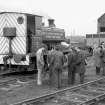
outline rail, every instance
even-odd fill
[[[90,105],[94,103],[96,105],[97,102],[105,98],[105,77],[98,79],[94,81],[89,82],[75,86],[60,90],[57,91],[52,93],[43,95],[44,96],[36,97],[31,99],[27,99],[23,101],[16,103],[10,105],[48,105],[46,104],[51,105],[49,104],[54,105],[69,105],[67,104],[74,105]]]

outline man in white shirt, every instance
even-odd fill
[[[37,81],[37,85],[42,85],[42,72],[44,68],[44,60],[43,53],[45,50],[45,48],[41,47],[43,48],[38,49],[37,53],[36,51],[37,63],[37,68],[38,72]]]

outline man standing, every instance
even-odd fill
[[[43,53],[45,49],[46,48],[42,48],[38,49],[38,51],[36,52],[37,62],[37,68],[38,72],[37,81],[37,85],[42,85],[42,72],[44,68],[44,60]]]
[[[70,84],[74,84],[75,80],[75,74],[78,73],[80,77],[80,83],[83,83],[84,81],[85,67],[86,62],[85,61],[85,57],[81,50],[80,49],[75,47],[76,48],[72,48],[73,51],[68,55],[68,83]]]
[[[52,50],[49,52],[48,58],[48,62],[50,73],[50,84],[58,88],[62,87],[61,86],[61,80],[62,70],[64,63],[64,56],[62,52],[60,50],[59,52],[57,48]]]
[[[77,48],[76,50],[77,52],[77,59],[75,63],[76,65],[76,73],[78,73],[80,77],[80,83],[83,83],[84,81],[84,79],[86,68],[85,69],[86,64],[85,59],[86,59],[85,55],[83,51]]]
[[[75,68],[76,56],[75,52],[72,51],[72,48],[68,55],[68,84],[74,84],[75,78]]]
[[[96,75],[100,74],[101,62],[103,66],[103,61],[101,60],[102,56],[101,58],[102,52],[101,48],[102,50],[101,46],[97,47],[98,46],[95,46],[93,52],[94,60],[94,64],[96,68]]]
[[[105,76],[105,50],[104,46],[102,46],[100,52],[101,50],[100,54],[101,52],[101,66],[103,70],[103,71],[102,75]]]

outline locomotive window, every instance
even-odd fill
[[[17,22],[19,23],[17,24],[22,24],[24,20],[23,17],[18,17]]]

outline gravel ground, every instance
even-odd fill
[[[36,81],[36,75],[34,74],[30,74],[32,75],[25,75],[27,76],[19,75],[5,77],[1,77],[0,80],[0,82],[8,80],[12,78],[14,78],[18,79],[17,84],[13,85],[8,88],[0,88],[0,105],[5,105],[12,104],[16,102],[22,101],[33,97],[37,97],[42,95],[45,94],[56,91],[57,89],[54,88],[49,86],[48,83],[48,75],[46,78],[43,82],[43,85],[41,86],[37,86]],[[93,58],[91,57],[92,58],[88,58],[88,63],[86,67],[85,82],[97,79],[103,76],[100,76],[102,75],[97,76],[96,77],[94,64],[93,62]],[[66,69],[64,73],[63,71],[62,78],[63,76],[62,81],[63,79],[62,84],[62,88],[68,87],[67,82],[67,71]],[[79,77],[80,76],[76,75],[76,80],[75,85],[79,84]],[[68,85],[71,86],[73,85]]]

